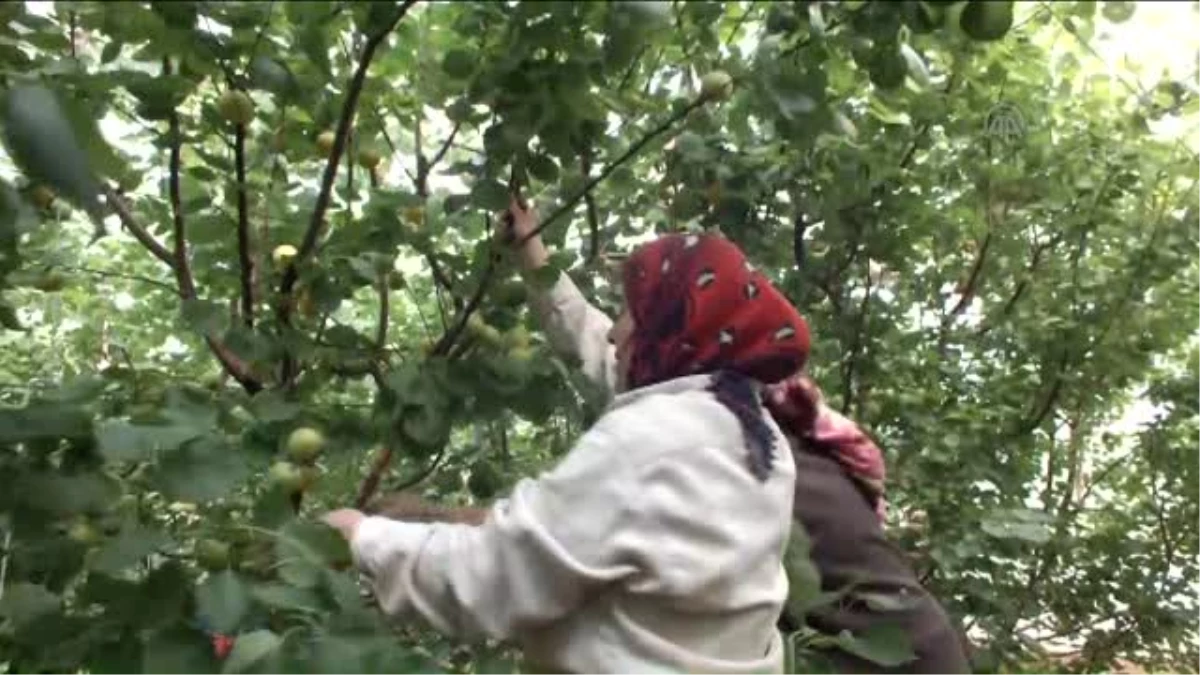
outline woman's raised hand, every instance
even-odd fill
[[[540,236],[534,234],[539,221],[536,211],[530,206],[523,208],[515,197],[511,201],[508,209],[498,220],[498,236],[501,241],[517,247],[517,253],[522,266],[528,271],[536,270],[546,264],[549,255]]]

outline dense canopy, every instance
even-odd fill
[[[815,339],[811,369],[829,401],[877,437],[889,460],[889,530],[971,640],[976,672],[1112,669],[1122,662],[1186,671],[1196,667],[1198,517],[1198,255],[1196,3],[1068,2],[316,2],[7,2],[0,4],[0,127],[5,145],[0,204],[0,659],[10,672],[495,672],[512,664],[506,645],[457,645],[417,625],[388,626],[361,597],[342,542],[313,516],[370,494],[410,488],[446,504],[486,503],[563,454],[603,405],[573,364],[553,355],[525,305],[530,292],[564,269],[603,308],[620,306],[611,275],[632,244],[664,231],[718,230],[742,246],[809,318]],[[514,191],[536,204],[556,253],[549,273],[524,280],[488,233]],[[791,636],[793,673],[812,667],[805,647],[831,639],[883,665],[905,660],[908,646],[889,633],[831,638],[804,631]],[[791,603],[825,603],[797,535]],[[212,652],[211,630],[239,638],[222,664]],[[1112,45],[1146,36],[1127,59],[1114,63]]]

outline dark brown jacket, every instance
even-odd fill
[[[822,591],[836,591],[856,582],[856,590],[888,594],[901,600],[901,609],[885,610],[873,609],[850,593],[838,606],[815,611],[801,620],[823,633],[836,634],[843,630],[857,633],[879,622],[895,622],[907,631],[917,656],[916,660],[896,668],[888,669],[839,651],[824,654],[840,672],[969,673],[969,665],[958,633],[937,601],[922,587],[902,551],[888,541],[875,513],[864,494],[833,458],[802,449],[793,452],[797,474],[793,515],[803,525],[811,541],[811,558],[822,576]],[[785,629],[796,629],[799,617],[784,616],[781,622]]]

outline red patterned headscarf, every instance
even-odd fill
[[[815,385],[800,373],[808,360],[810,336],[806,320],[763,274],[752,267],[735,244],[717,235],[676,234],[664,236],[637,249],[623,269],[624,294],[635,325],[631,338],[628,383],[632,389],[692,374],[714,373],[713,390],[718,399],[739,418],[751,444],[750,468],[760,480],[765,479],[773,457],[773,435],[761,417],[764,404],[785,431],[832,455],[874,495],[882,496],[883,464],[881,452],[858,427],[823,404]],[[760,397],[752,382],[767,385]]]

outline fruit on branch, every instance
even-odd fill
[[[359,153],[359,162],[361,166],[369,170],[373,170],[381,164],[382,158],[381,154],[372,148],[364,148]]]
[[[255,112],[254,102],[244,91],[229,89],[222,94],[218,102],[218,110],[222,118],[235,125],[248,125],[253,121]]]
[[[392,270],[388,275],[388,287],[392,290],[403,290],[407,284],[405,277],[399,270]]]
[[[504,346],[504,342],[503,337],[499,330],[489,324],[481,317],[477,314],[473,314],[468,320],[467,327],[469,334],[487,346],[495,348],[499,348]]]
[[[978,41],[994,41],[1003,38],[1013,25],[1013,2],[992,0],[985,1],[979,0],[972,0],[960,9],[959,24],[964,33],[972,39]]]
[[[33,287],[41,291],[49,293],[59,291],[64,288],[66,281],[65,277],[61,274],[56,272],[49,272],[38,277],[33,284]]]
[[[49,209],[52,205],[55,199],[55,194],[50,188],[44,185],[36,185],[29,194],[33,202],[39,209],[44,210]]]
[[[81,519],[72,523],[67,530],[67,536],[73,542],[87,546],[93,546],[99,543],[103,540],[103,535],[91,522],[85,519]]]
[[[228,567],[230,563],[230,546],[226,543],[210,539],[202,539],[196,543],[194,552],[196,560],[201,567],[209,571],[217,571]]]
[[[528,364],[534,359],[534,350],[528,346],[517,346],[509,349],[508,354],[508,358],[515,362],[522,364]]]
[[[272,253],[272,258],[275,265],[278,269],[285,268],[298,253],[297,249],[293,246],[289,244],[283,244],[276,247]]]
[[[311,292],[308,288],[304,288],[299,293],[297,301],[297,307],[300,314],[306,318],[314,318],[317,314],[316,306],[312,296]]]
[[[271,484],[281,488],[286,492],[291,494],[303,491],[306,486],[306,477],[300,467],[288,461],[278,461],[270,467],[268,477]]]
[[[293,461],[300,464],[310,464],[320,455],[325,443],[325,439],[321,431],[308,427],[301,427],[294,430],[287,439],[286,447],[289,458]]]
[[[733,90],[733,82],[731,77],[727,72],[720,70],[715,70],[703,76],[701,80],[701,89],[700,94],[702,99],[712,101],[720,101],[728,99],[731,95]]]
[[[333,131],[327,130],[322,132],[317,136],[316,143],[322,155],[327,157],[332,152],[335,140],[335,135]]]

